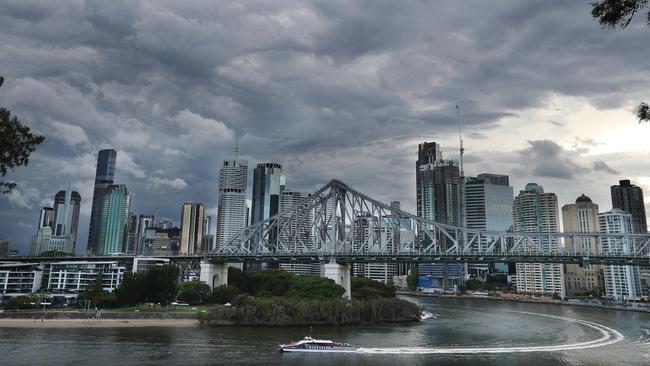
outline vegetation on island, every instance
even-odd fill
[[[212,308],[206,313],[199,314],[200,322],[210,325],[255,325],[276,326],[299,325],[337,325],[370,324],[389,322],[410,322],[420,320],[421,310],[417,305],[407,301],[395,298],[395,291],[393,287],[370,279],[353,277],[351,280],[352,300],[341,299],[344,289],[332,280],[322,277],[306,275],[297,275],[281,270],[268,270],[253,272],[244,272],[230,267],[229,272],[229,285],[219,287],[213,290],[210,299],[226,305],[218,305]]]
[[[125,273],[121,284],[112,294],[104,291],[101,279],[98,279],[78,295],[77,302],[81,308],[116,308],[143,311],[165,311],[175,301],[191,305],[193,309],[202,309],[198,314],[200,322],[210,325],[331,325],[371,324],[387,322],[412,322],[420,319],[421,310],[416,304],[395,298],[395,290],[392,286],[364,278],[352,277],[351,282],[352,300],[342,299],[345,290],[331,279],[308,275],[296,275],[283,270],[273,269],[249,272],[229,267],[229,284],[212,289],[206,284],[197,280],[178,282],[179,274],[178,268],[172,265],[156,266],[145,272]],[[38,309],[38,304],[45,301],[34,296],[17,296],[7,304],[6,309]]]

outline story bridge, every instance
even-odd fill
[[[357,263],[437,263],[454,262],[483,263],[496,262],[523,263],[552,263],[650,266],[650,234],[616,233],[539,232],[492,232],[443,224],[408,213],[373,199],[337,180],[333,180],[316,192],[266,220],[247,227],[218,248],[202,255],[165,257],[183,267],[200,272],[201,279],[214,286],[227,283],[227,264],[246,262],[283,263],[324,263],[324,275],[345,287],[349,297],[350,265]],[[13,257],[11,261],[41,261],[74,260],[94,261],[135,258],[128,256],[54,258],[32,257]],[[565,245],[572,242],[573,249],[569,251]]]

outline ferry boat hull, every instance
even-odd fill
[[[353,353],[358,351],[358,347],[345,343],[340,343],[329,340],[322,340],[314,339],[308,336],[298,342],[294,342],[287,344],[279,345],[281,352],[308,353]]]

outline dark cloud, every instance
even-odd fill
[[[608,164],[601,160],[597,160],[593,162],[593,169],[596,171],[601,171],[611,175],[619,175],[622,173],[621,172],[610,167]]]
[[[288,166],[289,187],[309,190],[335,176],[386,201],[401,199],[406,207],[414,207],[413,162],[416,142],[456,133],[455,105],[460,104],[468,140],[479,140],[501,126],[502,120],[519,116],[524,122],[525,110],[543,106],[549,95],[578,96],[600,108],[625,106],[647,92],[648,74],[634,72],[647,66],[646,29],[605,32],[591,19],[588,3],[555,1],[468,3],[405,1],[253,1],[244,3],[204,1],[163,2],[115,1],[0,1],[0,62],[6,81],[0,92],[0,104],[8,107],[35,130],[48,136],[28,166],[10,176],[22,187],[13,195],[0,198],[0,214],[20,216],[20,223],[36,222],[38,207],[69,183],[83,195],[81,228],[85,231],[91,198],[96,150],[107,146],[118,149],[118,180],[133,192],[135,213],[158,211],[161,216],[178,217],[181,202],[194,199],[215,207],[218,161],[231,156],[236,134],[240,137],[240,151],[253,167],[258,161],[277,160]],[[535,140],[516,157],[531,160],[532,174],[568,179],[587,169],[569,159],[578,152],[568,151],[549,141]],[[25,249],[32,231],[16,224],[16,220],[0,220],[0,233]],[[518,148],[514,145],[498,147],[510,151]]]
[[[544,177],[564,179],[571,179],[577,174],[588,173],[588,169],[576,163],[572,158],[576,154],[566,150],[558,144],[549,140],[535,140],[528,141],[529,147],[518,152],[519,156],[519,161],[525,168],[525,170],[539,177]]]

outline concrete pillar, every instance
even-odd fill
[[[325,277],[334,280],[335,283],[342,286],[346,290],[342,298],[351,299],[351,264],[339,264],[333,261],[330,262],[324,265],[323,277]]]
[[[228,266],[226,263],[220,264],[216,264],[208,262],[209,261],[202,260],[200,264],[200,280],[208,285],[213,288],[228,284]]]

